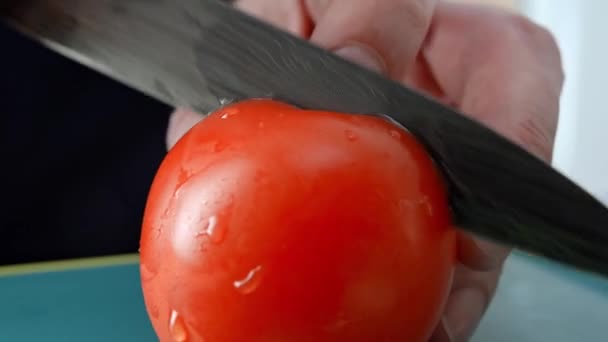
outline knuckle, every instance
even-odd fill
[[[551,32],[546,28],[542,26],[528,18],[522,15],[518,14],[510,14],[508,17],[509,21],[514,28],[518,30],[519,33],[527,36],[532,38],[538,42],[549,43],[557,46],[556,42]]]
[[[414,26],[416,27],[428,25],[433,9],[428,0],[359,0],[351,5],[359,7],[360,11],[377,22],[379,17],[385,17],[390,18],[397,17],[409,27]]]
[[[537,85],[533,88],[536,96],[524,110],[530,115],[522,115],[522,120],[516,123],[514,135],[516,140],[524,146],[529,151],[538,157],[546,161],[551,161],[557,125],[557,119],[559,111],[559,99],[564,80],[564,72],[560,52],[557,41],[550,31],[527,18],[523,16],[513,14],[508,17],[509,24],[508,39],[518,41],[536,61],[535,76],[530,82]]]
[[[544,62],[543,65],[550,66],[552,74],[556,76],[555,81],[561,84],[564,78],[564,73],[559,45],[555,37],[551,31],[528,18],[522,15],[509,13],[505,15],[505,19],[500,31],[501,37],[502,38],[524,47]]]
[[[557,43],[552,34],[549,30],[526,17],[522,15],[514,13],[498,12],[494,12],[494,14],[485,18],[486,21],[489,21],[492,28],[493,34],[498,35],[502,40],[523,42],[527,44],[534,43],[537,47],[548,48],[554,50],[553,52],[558,53]],[[499,42],[498,38],[496,41]]]
[[[429,0],[403,0],[399,2],[400,8],[393,9],[401,12],[404,17],[404,20],[407,20],[409,25],[416,28],[420,28],[425,29],[430,24],[432,13],[433,7],[429,5]]]
[[[495,21],[494,28],[494,33],[498,35],[493,47],[500,54],[514,56],[526,56],[521,59],[526,61],[521,70],[517,70],[518,79],[522,87],[529,89],[534,93],[533,97],[526,95],[523,102],[518,105],[520,111],[516,117],[520,119],[513,121],[508,135],[528,151],[545,161],[551,162],[559,112],[559,100],[564,80],[564,72],[559,48],[556,40],[550,31],[527,18],[516,14],[503,14],[503,21]]]
[[[534,116],[519,123],[515,129],[515,140],[518,142],[527,150],[538,157],[547,162],[551,161],[554,142],[554,138],[556,129],[551,127],[540,119],[540,116]]]
[[[514,26],[520,33],[523,36],[531,43],[538,48],[543,50],[544,53],[554,58],[561,59],[561,52],[557,41],[554,35],[547,28],[540,25],[523,16],[516,16],[511,20],[514,22]]]
[[[426,28],[430,23],[434,7],[432,4],[436,1],[434,0],[359,0],[352,2],[351,7],[356,7],[359,14],[363,17],[368,18],[377,24],[381,23],[378,18],[397,18],[403,24],[410,28],[418,29],[419,28]]]

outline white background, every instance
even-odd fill
[[[606,104],[608,97],[608,15],[608,2],[601,0],[521,0],[518,5],[523,13],[553,32],[561,49],[566,79],[561,104],[560,120],[555,150],[555,166],[592,193],[608,202],[608,153],[603,151],[607,140],[608,118]]]

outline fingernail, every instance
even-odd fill
[[[384,73],[386,70],[386,66],[383,60],[377,52],[371,48],[361,44],[354,44],[345,46],[336,50],[335,49],[335,53],[343,58],[344,58],[378,73]]]
[[[490,248],[482,245],[483,241],[478,239],[476,240],[467,234],[461,233],[459,237],[458,255],[460,262],[469,267],[479,271],[488,271],[500,267],[504,259],[502,259],[489,252]]]
[[[166,138],[166,144],[168,149],[170,149],[181,139],[184,134],[188,131],[195,125],[205,117],[195,112],[179,108],[173,112],[170,118],[167,129]]]
[[[455,342],[468,341],[474,333],[481,319],[486,307],[487,299],[483,291],[475,288],[463,288],[453,293],[446,309],[445,319],[445,323],[451,336],[451,340]]]
[[[449,327],[444,317],[441,321],[433,335],[430,339],[429,342],[454,342],[452,335],[449,329]]]
[[[443,317],[441,321],[441,326],[442,326],[445,333],[446,340],[450,342],[453,342],[454,340],[452,336],[453,336],[450,329],[449,324],[447,324],[447,321],[445,317]]]

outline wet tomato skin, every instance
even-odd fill
[[[231,104],[210,115],[187,133],[166,156],[151,187],[144,217],[141,241],[141,277],[147,310],[155,330],[162,342],[177,341],[265,341],[397,341],[426,342],[439,319],[450,288],[456,253],[455,231],[450,227],[450,213],[442,179],[425,150],[408,132],[381,117],[303,110],[275,101],[259,99]]]

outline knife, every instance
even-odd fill
[[[212,0],[5,0],[0,3],[0,21],[59,53],[139,91],[143,94],[176,107],[187,107],[202,113],[213,111],[227,102],[248,98],[271,97],[300,107],[368,115],[385,115],[411,132],[425,145],[449,183],[450,202],[456,222],[461,229],[589,272],[608,276],[608,209],[588,193],[553,168],[477,122],[425,96],[246,15],[224,2]]]

